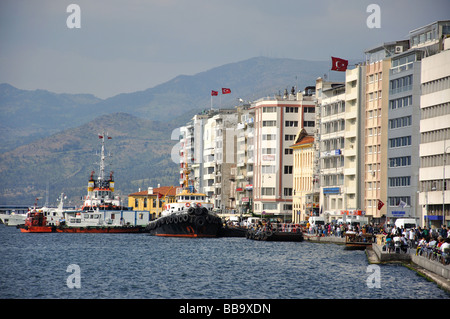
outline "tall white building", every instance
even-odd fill
[[[450,58],[450,21],[440,21],[421,28],[414,31],[413,38],[417,47],[424,47],[424,52],[428,55],[422,59],[421,78],[421,88],[420,107],[421,111],[420,130],[421,139],[420,144],[420,169],[419,173],[420,189],[419,203],[421,204],[424,225],[439,227],[444,223],[448,226],[450,221],[450,191],[449,187],[450,177]],[[430,44],[427,50],[426,43]]]
[[[345,209],[344,200],[344,158],[345,136],[345,110],[346,106],[345,101],[346,96],[345,91],[345,83],[326,82],[319,78],[316,81],[316,94],[318,98],[320,110],[320,138],[315,142],[319,143],[320,187],[320,195],[321,211],[324,216],[331,219],[338,219],[341,215],[341,210]]]
[[[264,98],[257,101],[251,106],[254,111],[254,177],[253,193],[254,201],[254,213],[281,218],[286,221],[290,221],[292,216],[293,165],[293,150],[290,146],[294,143],[297,133],[301,128],[305,128],[309,135],[313,133],[315,121],[315,100],[307,94],[296,94],[293,89],[289,95],[286,89],[284,96],[277,96],[273,98]]]

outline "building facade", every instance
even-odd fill
[[[436,29],[441,30],[441,37],[437,32],[437,39],[442,51],[431,56],[427,56],[422,59],[421,78],[421,88],[422,94],[420,98],[421,119],[420,124],[420,170],[419,174],[420,186],[420,196],[419,203],[422,208],[422,220],[425,226],[439,227],[443,224],[449,225],[450,217],[450,192],[449,188],[450,176],[450,62],[450,23],[447,21],[445,30],[442,25]],[[424,35],[429,34],[425,29]],[[442,35],[442,31],[447,32]]]
[[[408,49],[409,45],[409,40],[385,43],[381,45],[366,51],[365,94],[365,135],[364,146],[365,160],[364,195],[365,199],[364,208],[366,215],[379,222],[385,220],[387,213],[387,177],[388,163],[399,161],[404,161],[406,157],[388,159],[387,151],[388,135],[388,114],[389,82],[389,73],[391,62],[391,57],[397,52],[402,52]]]
[[[315,155],[314,148],[314,135],[308,135],[303,128],[298,135],[294,145],[292,145],[294,161],[293,166],[293,199],[292,222],[297,223],[307,220],[311,215],[318,214],[319,206],[319,195],[314,193],[314,159]]]
[[[307,93],[297,95],[293,89],[289,95],[286,89],[284,96],[277,96],[273,98],[266,98],[256,101],[252,106],[254,113],[254,179],[253,191],[254,203],[254,214],[271,216],[283,219],[290,222],[292,215],[293,149],[289,147],[293,144],[299,129],[304,128],[309,134],[313,133],[315,121],[315,102],[312,96]]]
[[[176,198],[175,197],[177,188],[173,186],[164,186],[162,187],[158,187],[156,188],[150,187],[146,190],[133,193],[128,195],[128,206],[132,208],[132,210],[139,211],[149,211],[151,219],[155,219],[161,216],[161,214],[166,204],[175,202]]]
[[[320,77],[316,82],[316,90],[319,99],[320,117],[320,140],[316,141],[319,143],[320,187],[320,193],[321,213],[328,219],[335,219],[339,218],[344,207],[344,161],[345,135],[345,83],[340,83],[323,81]]]
[[[419,132],[420,122],[420,80],[422,51],[414,49],[399,53],[391,57],[391,66],[389,72],[389,100],[387,133],[388,133],[387,155],[389,160],[387,178],[387,218],[393,218],[409,217],[414,218],[419,216],[418,202],[419,160],[419,154],[420,136]]]

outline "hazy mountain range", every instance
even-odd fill
[[[128,194],[151,186],[176,184],[179,178],[178,165],[171,161],[170,152],[177,141],[171,139],[172,130],[185,124],[195,113],[211,107],[211,90],[219,91],[219,95],[213,98],[214,108],[237,106],[239,98],[248,101],[273,95],[295,86],[300,89],[315,84],[316,78],[329,72],[331,62],[281,59],[259,57],[235,63],[228,64],[193,75],[180,75],[169,81],[143,91],[120,94],[107,99],[101,99],[89,94],[58,94],[42,90],[22,90],[7,84],[0,84],[0,197],[0,204],[31,204],[36,197],[40,197],[42,205],[48,189],[49,202],[55,202],[60,193],[64,192],[74,204],[79,204],[81,196],[86,194],[87,181],[91,171],[98,171],[95,153],[101,151],[97,134],[105,130],[112,138],[107,146],[113,155],[110,169],[116,173],[116,193],[120,193],[125,199]],[[232,93],[224,95],[220,94],[222,87],[230,88]]]

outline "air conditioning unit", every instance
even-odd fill
[[[403,51],[403,46],[395,46],[395,53],[402,53]]]

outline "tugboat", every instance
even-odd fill
[[[102,143],[100,158],[100,173],[96,181],[94,178],[94,172],[91,172],[90,178],[88,184],[88,192],[81,209],[67,210],[62,210],[62,200],[58,212],[60,217],[58,221],[54,224],[48,220],[42,212],[35,209],[29,213],[28,222],[21,229],[22,232],[47,232],[70,233],[137,233],[143,231],[149,220],[149,215],[145,217],[141,211],[138,218],[138,212],[129,210],[129,208],[122,205],[120,199],[113,195],[114,191],[114,183],[113,172],[110,173],[109,179],[105,179],[105,139],[110,139],[112,138],[102,133],[99,137]]]
[[[105,178],[105,140],[111,140],[111,137],[104,133],[98,135],[101,142],[101,148],[99,168],[100,173],[95,181],[94,177],[95,171],[91,172],[88,184],[87,192],[81,210],[65,211],[65,220],[61,221],[59,225],[56,229],[57,232],[84,233],[133,233],[143,231],[149,219],[140,219],[141,223],[138,223],[137,212],[130,211],[128,207],[122,205],[119,197],[114,195],[114,181],[113,172],[110,173],[108,179]]]
[[[189,169],[186,168],[184,184],[182,188],[177,189],[176,202],[165,205],[163,211],[158,219],[152,221],[147,225],[146,230],[150,235],[170,237],[218,237],[222,224],[222,219],[212,212],[213,208],[213,204],[206,202],[206,195],[202,193],[196,193],[194,187],[189,185]]]
[[[42,211],[35,209],[31,209],[27,214],[27,216],[25,220],[25,224],[19,226],[21,232],[28,233],[48,233],[56,231],[54,226],[50,226],[47,224],[47,220]]]

